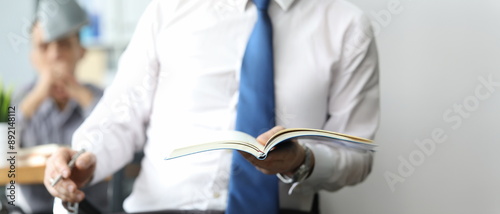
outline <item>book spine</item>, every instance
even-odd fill
[[[260,152],[259,156],[257,158],[260,160],[264,160],[267,156],[267,154],[263,152]]]

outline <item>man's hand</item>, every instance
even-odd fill
[[[34,114],[45,99],[50,96],[51,90],[53,83],[54,78],[53,76],[53,72],[48,69],[40,70],[40,75],[34,87],[23,99],[20,104],[21,111],[26,119],[30,119]]]
[[[96,159],[94,154],[87,152],[84,153],[76,160],[74,168],[72,170],[68,167],[68,163],[73,155],[77,153],[77,152],[68,148],[60,148],[49,158],[46,164],[44,179],[44,185],[52,196],[60,198],[64,201],[75,203],[76,202],[80,202],[85,197],[84,193],[79,189],[86,185],[91,179],[95,170],[96,163]],[[52,180],[57,178],[60,174],[63,178],[53,187],[51,186]]]
[[[42,98],[44,98],[50,95],[51,88],[54,82],[54,73],[51,69],[47,68],[43,68],[45,69],[39,71],[39,76],[35,86],[33,90],[35,90],[41,94],[45,96]]]
[[[255,166],[257,169],[266,174],[274,174],[278,173],[287,174],[293,174],[298,167],[304,162],[305,158],[305,151],[303,147],[299,145],[296,140],[290,140],[290,142],[286,142],[279,145],[272,149],[265,160],[259,160],[252,155],[245,152],[240,152],[241,155]],[[260,144],[264,145],[270,137],[279,131],[283,130],[284,128],[280,126],[277,126],[257,137],[257,139]]]
[[[60,87],[64,88],[70,98],[73,98],[81,107],[85,108],[89,107],[92,103],[94,96],[92,92],[84,86],[79,83],[76,79],[74,75],[66,74],[64,74],[61,79],[64,81],[59,82]]]

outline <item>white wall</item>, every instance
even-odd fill
[[[385,15],[376,22],[381,28],[377,37],[381,66],[381,91],[382,121],[376,140],[381,146],[377,153],[373,170],[368,179],[359,186],[345,188],[322,199],[322,208],[330,213],[351,214],[369,213],[374,214],[440,214],[444,213],[465,214],[475,213],[488,214],[500,213],[500,155],[500,129],[500,2],[492,0],[467,1],[463,0],[420,0],[416,1],[406,0],[397,1],[381,0],[350,0],[367,12],[376,21],[376,13],[380,15],[389,13],[388,2],[399,2],[401,8],[397,7],[389,20]],[[441,130],[446,139],[441,143],[426,144],[430,150],[427,155],[413,142],[431,138],[433,130]],[[487,80],[490,75],[497,84],[491,92],[481,86],[481,77]],[[454,110],[454,105],[462,105],[464,110],[461,115]],[[386,178],[387,173],[392,175],[394,192]],[[446,114],[448,121],[442,118]],[[478,86],[479,94],[475,94]]]
[[[34,0],[18,0],[14,1],[8,0],[0,0],[0,78],[3,79],[3,82],[14,87],[19,87],[34,79],[34,75],[35,73],[29,62],[28,52],[30,48],[28,27],[30,27],[34,9]]]

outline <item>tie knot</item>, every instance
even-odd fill
[[[270,2],[270,0],[253,0],[254,4],[256,5],[259,10],[267,10]]]

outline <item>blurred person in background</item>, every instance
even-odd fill
[[[35,21],[31,30],[32,41],[31,61],[38,75],[37,79],[18,94],[16,103],[19,107],[18,118],[21,129],[20,140],[22,148],[54,143],[69,146],[74,132],[91,112],[103,94],[102,89],[90,84],[83,84],[78,81],[75,76],[76,65],[83,57],[86,51],[79,41],[79,29],[88,22],[85,11],[73,0],[63,2],[43,0],[38,3]],[[53,198],[42,184],[33,185],[18,185],[20,190],[17,205],[26,213],[52,213],[53,207]],[[84,192],[91,196],[89,200],[102,210],[107,210],[107,180],[83,189]]]

